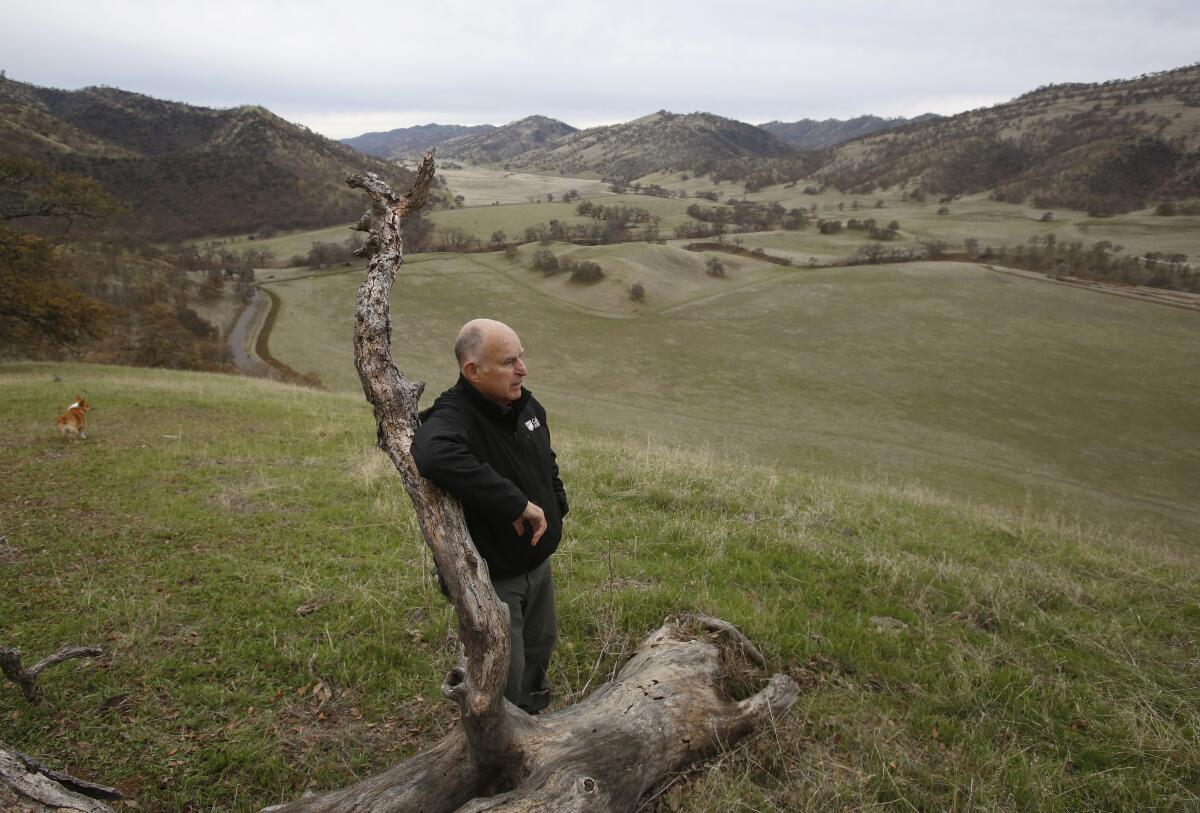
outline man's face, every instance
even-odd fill
[[[479,392],[498,403],[509,405],[520,397],[523,380],[528,372],[523,359],[524,350],[517,335],[510,328],[492,330],[486,335],[480,362],[476,365],[468,364],[467,377]]]

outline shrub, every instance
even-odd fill
[[[531,268],[536,271],[540,271],[545,274],[549,274],[559,270],[559,263],[558,259],[552,252],[547,249],[540,249],[535,251],[531,259]]]
[[[593,283],[598,281],[603,278],[604,274],[601,268],[597,263],[585,260],[575,264],[571,271],[571,277],[572,281],[588,283]]]

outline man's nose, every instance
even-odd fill
[[[515,369],[516,372],[521,375],[528,375],[528,370],[523,360],[518,359]]]

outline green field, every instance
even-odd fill
[[[453,382],[452,336],[466,319],[487,314],[514,324],[528,350],[532,386],[562,424],[606,436],[709,449],[737,461],[761,461],[808,473],[859,477],[1081,524],[1144,529],[1194,543],[1200,520],[1194,487],[1200,472],[1200,368],[1195,363],[1200,314],[995,273],[967,263],[932,263],[828,269],[787,268],[749,260],[723,281],[704,276],[701,257],[666,245],[576,249],[579,256],[608,253],[612,276],[591,287],[536,273],[499,255],[415,255],[401,270],[393,298],[398,349],[405,370],[438,391]],[[284,305],[271,340],[272,353],[301,372],[316,371],[327,385],[346,393],[359,389],[349,356],[356,273],[273,285]],[[629,302],[626,283],[637,278],[647,286],[645,305]]]
[[[642,195],[606,193],[589,180],[574,184],[585,197],[595,197],[599,203],[644,208],[660,219],[661,237],[671,239],[675,227],[691,219],[685,213],[688,205],[714,206],[712,202],[693,198],[696,191],[718,191],[722,201],[734,197],[762,203],[778,203],[790,209],[817,206],[815,216],[828,219],[873,218],[881,224],[897,221],[902,228],[899,237],[885,246],[919,248],[924,241],[942,241],[959,251],[968,237],[977,240],[980,248],[1016,247],[1052,235],[1062,245],[1077,241],[1086,246],[1107,239],[1133,255],[1150,252],[1183,253],[1193,261],[1200,257],[1200,216],[1158,217],[1148,210],[1102,219],[1071,210],[1056,210],[1052,222],[1042,222],[1043,210],[993,201],[982,195],[967,196],[948,203],[949,215],[937,215],[942,205],[932,198],[925,203],[903,200],[903,192],[895,189],[857,197],[829,191],[816,195],[803,195],[804,180],[791,187],[776,186],[745,195],[739,185],[728,182],[714,186],[707,178],[661,173],[640,179],[644,184],[658,183],[673,191],[687,191],[688,198],[665,198]],[[567,224],[587,223],[589,219],[576,214],[574,203],[528,202],[531,197],[542,197],[553,177],[473,169],[446,172],[452,183],[456,172],[470,177],[478,189],[501,200],[503,205],[474,205],[430,213],[431,220],[440,227],[458,227],[485,243],[497,229],[504,232],[508,241],[520,240],[525,227],[557,219]],[[727,235],[726,240],[740,239],[746,248],[759,247],[800,264],[841,262],[870,240],[864,231],[848,230],[833,236],[821,235],[812,228],[800,231],[778,231]],[[307,252],[313,242],[342,242],[350,233],[345,224],[258,240],[239,239],[232,248],[270,248],[280,261]],[[567,185],[551,187],[558,193],[580,179],[556,179]],[[885,202],[883,208],[874,208],[878,200]]]
[[[576,211],[577,203],[554,202],[472,207],[430,213],[430,219],[439,226],[446,227],[456,226],[463,229],[486,243],[495,229],[505,231],[509,241],[521,240],[524,227],[547,223],[554,218],[566,224],[581,224],[593,222],[590,218],[578,215]],[[608,206],[625,206],[644,209],[660,219],[659,227],[664,237],[672,236],[674,227],[690,219],[686,213],[687,206],[696,201],[625,194],[610,194],[598,199],[598,203]]]
[[[674,192],[684,191],[691,195],[680,202],[713,206],[711,202],[693,199],[697,191],[717,191],[722,202],[731,197],[762,203],[779,203],[788,209],[817,207],[816,216],[828,219],[873,218],[883,225],[895,219],[902,226],[901,238],[894,245],[913,244],[928,240],[941,240],[958,248],[967,237],[979,240],[980,248],[1023,245],[1034,237],[1043,238],[1052,233],[1061,245],[1080,240],[1086,247],[1103,239],[1124,246],[1126,253],[1142,254],[1153,251],[1185,254],[1194,262],[1200,258],[1200,216],[1159,217],[1151,209],[1105,218],[1094,218],[1081,211],[1057,209],[1051,222],[1041,220],[1046,211],[1027,205],[1007,204],[988,199],[986,194],[966,195],[942,205],[933,195],[924,203],[904,199],[904,190],[890,189],[866,195],[845,194],[831,189],[813,196],[802,192],[812,182],[801,180],[791,187],[773,186],[747,195],[739,184],[730,182],[714,185],[706,176],[682,178],[687,173],[658,173],[639,179],[642,184],[657,183]],[[776,244],[799,259],[836,257],[841,247],[856,247],[868,241],[864,232],[844,232],[831,239],[809,231],[743,235],[747,246]],[[947,215],[936,214],[943,205],[950,209]],[[874,208],[881,199],[884,208]]]
[[[573,178],[464,166],[459,169],[439,167],[439,175],[448,185],[452,196],[462,195],[467,206],[489,206],[495,202],[502,204],[525,203],[551,195],[556,199],[569,190],[576,190],[582,197],[591,198],[606,194],[609,185],[595,179]]]
[[[560,705],[572,702],[606,681],[636,642],[674,611],[704,611],[742,626],[776,671],[788,671],[804,688],[800,702],[782,722],[733,752],[675,780],[660,799],[665,809],[717,813],[733,810],[1188,810],[1200,805],[1200,691],[1195,680],[1200,626],[1196,546],[1169,544],[1145,530],[1129,537],[1039,520],[1031,512],[997,510],[898,480],[895,487],[797,474],[798,466],[747,462],[748,453],[676,451],[646,439],[646,427],[618,425],[638,412],[605,390],[643,365],[632,343],[611,339],[609,363],[560,364],[571,350],[531,325],[525,337],[535,373],[559,388],[536,388],[549,404],[572,510],[556,561],[562,641],[551,667]],[[455,660],[454,619],[428,575],[428,562],[400,481],[374,446],[375,427],[361,393],[328,394],[244,378],[64,364],[0,364],[0,615],[3,640],[36,658],[64,644],[99,643],[103,657],[59,665],[42,674],[43,703],[31,707],[11,685],[0,686],[4,743],[81,777],[118,785],[142,811],[248,811],[369,775],[436,741],[453,717],[437,686]],[[732,426],[766,373],[747,371],[737,389],[714,367],[673,371],[663,362],[660,380],[687,379],[697,394],[676,420],[700,434]],[[53,416],[81,389],[95,402],[87,441],[67,446],[53,431]],[[873,394],[902,372],[877,361],[851,371],[870,386],[850,398],[874,405],[880,420],[914,404]],[[874,279],[899,321],[913,315],[902,277],[924,269]],[[726,321],[750,300],[736,299],[706,317],[731,350],[743,340]],[[649,323],[574,316],[587,337]],[[938,330],[959,299],[947,292],[924,304]],[[409,337],[438,324],[397,322],[403,358],[421,344]],[[673,347],[703,340],[699,320],[678,322]],[[631,442],[608,441],[586,427],[589,421],[628,431]],[[1120,317],[1089,312],[1095,332],[1112,332]],[[864,324],[857,339],[842,332],[822,341],[879,343]],[[610,370],[588,390],[569,394],[582,375]],[[1032,322],[989,337],[1000,350]],[[405,289],[426,303],[438,284],[428,281]],[[477,293],[496,276],[458,274]],[[808,392],[817,392],[825,370],[808,369]],[[964,416],[950,407],[942,417],[950,433]],[[827,305],[845,281],[825,280]]]

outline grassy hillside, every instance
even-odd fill
[[[576,403],[547,394],[573,510],[557,557],[562,641],[552,666],[560,704],[579,698],[606,680],[635,642],[673,611],[702,610],[738,623],[763,650],[772,668],[792,673],[806,693],[781,725],[720,760],[675,781],[651,808],[697,811],[869,808],[1030,811],[1186,809],[1195,805],[1200,770],[1195,666],[1200,625],[1196,547],[1168,545],[1150,533],[1117,538],[1095,528],[1042,525],[1027,514],[987,511],[924,489],[841,482],[713,454],[611,442],[569,427]],[[12,686],[0,686],[4,742],[76,774],[118,784],[143,811],[251,811],[311,788],[333,787],[380,769],[433,742],[452,720],[436,686],[455,658],[452,615],[432,584],[407,499],[385,459],[373,448],[374,426],[362,395],[324,394],[246,379],[107,367],[23,364],[0,366],[0,614],[5,642],[38,656],[63,643],[101,643],[104,657],[59,665],[42,676],[45,702],[30,708]],[[78,389],[96,402],[88,441],[66,446],[53,434],[52,417]]]
[[[836,148],[834,159],[820,170],[821,176],[840,189],[864,191],[905,185],[951,195],[993,190],[999,199],[1017,202],[1028,200],[1041,207],[1064,206],[1108,215],[1143,208],[1147,202],[1200,196],[1200,66],[1191,66],[1123,81],[1054,85],[1034,90],[1004,104],[969,111],[955,116],[867,136]]]

